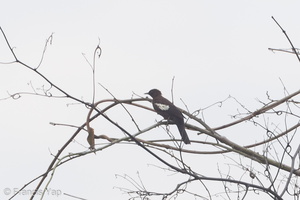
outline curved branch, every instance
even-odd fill
[[[286,32],[276,20],[272,15],[272,18],[282,31],[288,40],[293,50],[293,51],[295,54],[299,62],[300,62],[300,58],[296,50],[296,49],[288,36]]]

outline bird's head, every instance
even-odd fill
[[[160,96],[161,96],[161,92],[157,89],[153,89],[151,90],[147,93],[144,93],[149,95],[153,98]]]

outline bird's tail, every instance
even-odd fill
[[[183,141],[185,144],[189,144],[191,143],[185,129],[184,123],[183,122],[181,123],[176,123],[177,126]]]

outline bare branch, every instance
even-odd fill
[[[50,44],[52,44],[53,36],[54,33],[52,33],[48,38],[46,41],[42,54],[41,59],[38,65],[35,69],[36,70],[40,67],[44,59],[45,54],[47,49],[48,44],[52,45]]]
[[[282,31],[288,40],[291,46],[294,53],[297,57],[297,58],[300,63],[300,59],[299,54],[298,54],[296,49],[288,36],[286,32],[280,25],[272,15],[272,18],[278,26]]]

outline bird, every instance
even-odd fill
[[[166,120],[170,120],[176,124],[183,141],[186,144],[190,144],[190,141],[185,129],[184,121],[184,117],[181,111],[172,103],[167,99],[163,97],[161,92],[157,89],[151,89],[149,92],[145,93],[151,96],[153,100],[152,103],[154,110]]]

